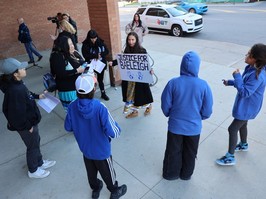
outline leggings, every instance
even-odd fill
[[[248,121],[246,120],[242,120],[234,119],[228,128],[229,136],[229,147],[228,151],[230,154],[234,154],[236,145],[237,145],[238,134],[237,134],[239,130],[240,133],[240,139],[242,143],[246,143],[247,141],[247,125]]]
[[[103,69],[101,73],[96,72],[97,76],[97,80],[99,85],[100,90],[102,91],[106,90],[104,88],[104,83],[103,82],[105,69]]]

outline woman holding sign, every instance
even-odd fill
[[[98,71],[94,70],[95,71],[97,75],[97,81],[98,81],[101,92],[101,98],[107,101],[109,100],[109,98],[106,94],[104,87],[103,78],[104,80],[104,72],[107,67],[106,62],[106,56],[109,52],[109,51],[101,38],[99,38],[97,32],[94,30],[90,30],[87,35],[86,39],[83,42],[82,49],[82,53],[85,59],[88,63],[91,63],[93,61],[98,60],[105,64],[105,66],[101,72],[97,72]]]
[[[122,91],[123,101],[125,102],[124,113],[128,113],[128,111],[132,110],[132,112],[127,115],[126,118],[130,118],[137,117],[139,108],[144,107],[146,108],[144,114],[145,116],[150,114],[152,107],[151,103],[153,102],[153,97],[150,88],[149,83],[134,82],[122,80]],[[126,54],[147,54],[147,53],[146,49],[142,47],[139,43],[139,39],[137,33],[133,32],[130,32],[127,37],[126,40],[126,46],[124,50],[125,55]],[[117,60],[115,60],[109,63],[110,66],[114,66],[117,65]],[[153,73],[153,70],[151,69],[150,73]]]

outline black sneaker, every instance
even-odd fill
[[[92,193],[92,199],[98,199],[100,195],[100,192],[103,187],[103,183],[100,179],[99,181],[99,188],[97,190],[93,190]]]
[[[120,188],[119,186],[115,192],[111,193],[110,199],[118,199],[122,196],[125,195],[126,191],[127,193],[127,187],[124,183],[124,185],[121,185]]]
[[[32,64],[33,63],[34,64],[35,63],[34,60],[30,60],[29,62],[28,60],[28,64]]]
[[[107,100],[108,102],[109,98],[104,91],[103,93],[102,91],[101,98],[104,99],[106,102]]]
[[[44,56],[40,56],[37,61],[37,62],[41,61],[41,60],[43,57]]]

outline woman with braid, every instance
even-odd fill
[[[247,126],[248,120],[255,118],[261,109],[262,105],[266,82],[266,45],[260,43],[254,45],[246,55],[245,59],[245,63],[249,64],[245,68],[243,74],[241,75],[238,69],[233,72],[233,76],[234,80],[223,80],[223,84],[226,86],[233,86],[237,89],[237,93],[234,104],[233,108],[232,115],[234,119],[228,128],[229,134],[229,148],[227,153],[221,158],[216,160],[216,163],[220,165],[235,165],[236,161],[234,155],[235,151],[248,151],[247,134]],[[237,145],[238,134],[238,130],[240,134],[240,141]]]

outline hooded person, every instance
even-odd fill
[[[84,163],[87,171],[88,182],[92,190],[92,198],[99,198],[100,192],[103,186],[103,182],[97,178],[98,171],[99,172],[108,189],[111,193],[111,199],[118,198],[125,194],[127,190],[127,186],[125,185],[118,186],[112,160],[111,147],[111,138],[116,138],[120,136],[121,130],[118,124],[113,118],[104,104],[97,99],[93,99],[96,88],[96,78],[89,73],[80,75],[75,82],[76,90],[78,98],[69,105],[64,126],[66,131],[73,132],[80,149],[83,154]]]
[[[161,97],[161,108],[165,116],[168,117],[168,128],[167,141],[163,165],[163,178],[170,180],[174,180],[180,178],[184,180],[189,180],[193,173],[195,165],[195,160],[197,153],[199,140],[202,127],[202,121],[210,117],[212,113],[212,109],[213,101],[211,89],[206,81],[199,78],[198,76],[200,64],[200,57],[196,52],[190,51],[183,56],[180,69],[180,76],[172,79],[168,82],[163,91]]]

